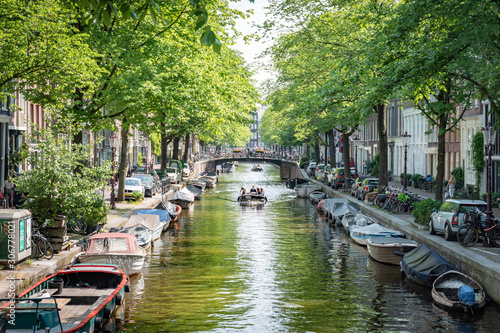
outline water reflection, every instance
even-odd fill
[[[242,332],[343,332],[347,331],[374,332],[399,331],[411,332],[452,331],[465,331],[471,327],[477,331],[492,332],[500,320],[499,312],[494,308],[487,308],[487,316],[478,316],[470,320],[440,313],[433,306],[429,291],[410,284],[402,278],[398,267],[380,264],[370,259],[365,248],[351,242],[341,227],[331,227],[307,200],[297,199],[293,190],[288,190],[279,179],[279,170],[270,165],[263,165],[265,172],[250,172],[251,165],[240,164],[235,173],[223,175],[215,189],[209,190],[194,205],[192,209],[184,211],[177,228],[164,235],[153,251],[141,275],[131,280],[132,292],[127,296],[126,331],[131,332]],[[264,187],[269,201],[264,207],[240,206],[236,200],[240,187]]]

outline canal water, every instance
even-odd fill
[[[127,332],[412,332],[498,332],[500,324],[500,312],[494,305],[473,316],[453,315],[433,305],[429,290],[414,285],[402,278],[398,267],[379,264],[369,258],[366,249],[352,243],[340,227],[331,227],[307,200],[295,198],[295,192],[286,188],[279,178],[279,169],[264,163],[264,172],[251,172],[251,164],[241,164],[234,173],[221,175],[217,189],[209,189],[189,210],[183,211],[181,222],[158,241],[141,274],[131,279],[131,292],[127,295],[123,330]],[[236,200],[241,185],[248,189],[253,185],[264,188],[269,201],[264,207],[241,207]]]

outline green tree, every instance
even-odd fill
[[[89,222],[93,224],[105,222],[107,211],[105,203],[96,191],[105,187],[111,175],[109,162],[97,167],[91,168],[82,163],[82,156],[88,156],[92,147],[83,145],[71,144],[71,139],[73,132],[71,125],[59,126],[56,131],[44,129],[35,130],[32,135],[26,139],[35,147],[36,154],[28,154],[28,163],[36,167],[31,170],[26,171],[15,179],[14,183],[18,192],[25,194],[24,207],[30,210],[34,217],[41,221],[52,218],[59,214],[67,215],[74,213],[92,218]]]
[[[485,161],[484,144],[484,137],[482,132],[478,130],[473,137],[471,144],[471,156],[472,168],[475,174],[476,182],[475,190],[476,194],[476,197],[479,197],[480,190],[481,186],[481,182],[482,174],[486,165]]]

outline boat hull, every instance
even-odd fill
[[[418,246],[418,243],[410,241],[401,242],[397,239],[389,238],[387,243],[383,244],[378,243],[374,240],[370,239],[366,241],[367,248],[370,256],[375,260],[382,263],[394,265],[400,265],[401,260],[402,256],[397,253],[405,253],[414,248]]]
[[[144,252],[139,255],[135,254],[114,254],[110,253],[106,254],[83,254],[78,257],[79,263],[89,263],[102,264],[115,265],[119,267],[124,273],[130,276],[136,274],[140,272],[144,264],[146,253],[145,249]]]
[[[183,209],[188,209],[192,203],[192,202],[181,200],[174,200],[169,202],[176,204],[182,208]]]
[[[434,281],[432,289],[432,295],[433,299],[438,305],[451,310],[464,310],[466,311],[471,309],[476,310],[482,308],[486,303],[486,296],[483,287],[470,277],[458,271],[448,271],[440,276]],[[463,304],[461,300],[458,297],[458,288],[463,285],[469,286],[474,290],[475,298],[475,302],[471,306]]]
[[[66,269],[51,275],[22,292],[15,301],[15,325],[6,325],[7,332],[34,332],[39,333],[46,332],[45,328],[49,328],[51,332],[78,333],[98,331],[117,306],[122,304],[125,292],[129,290],[128,280],[125,274],[115,266],[105,265],[85,265],[73,265]],[[0,307],[0,315],[5,315],[11,302]],[[39,329],[33,330],[32,326],[39,326]],[[85,282],[85,287],[77,284]],[[58,283],[60,288],[55,287]]]

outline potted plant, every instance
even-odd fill
[[[413,174],[411,179],[413,183],[414,188],[419,188],[419,186],[423,177],[422,175],[417,173],[418,174]]]

